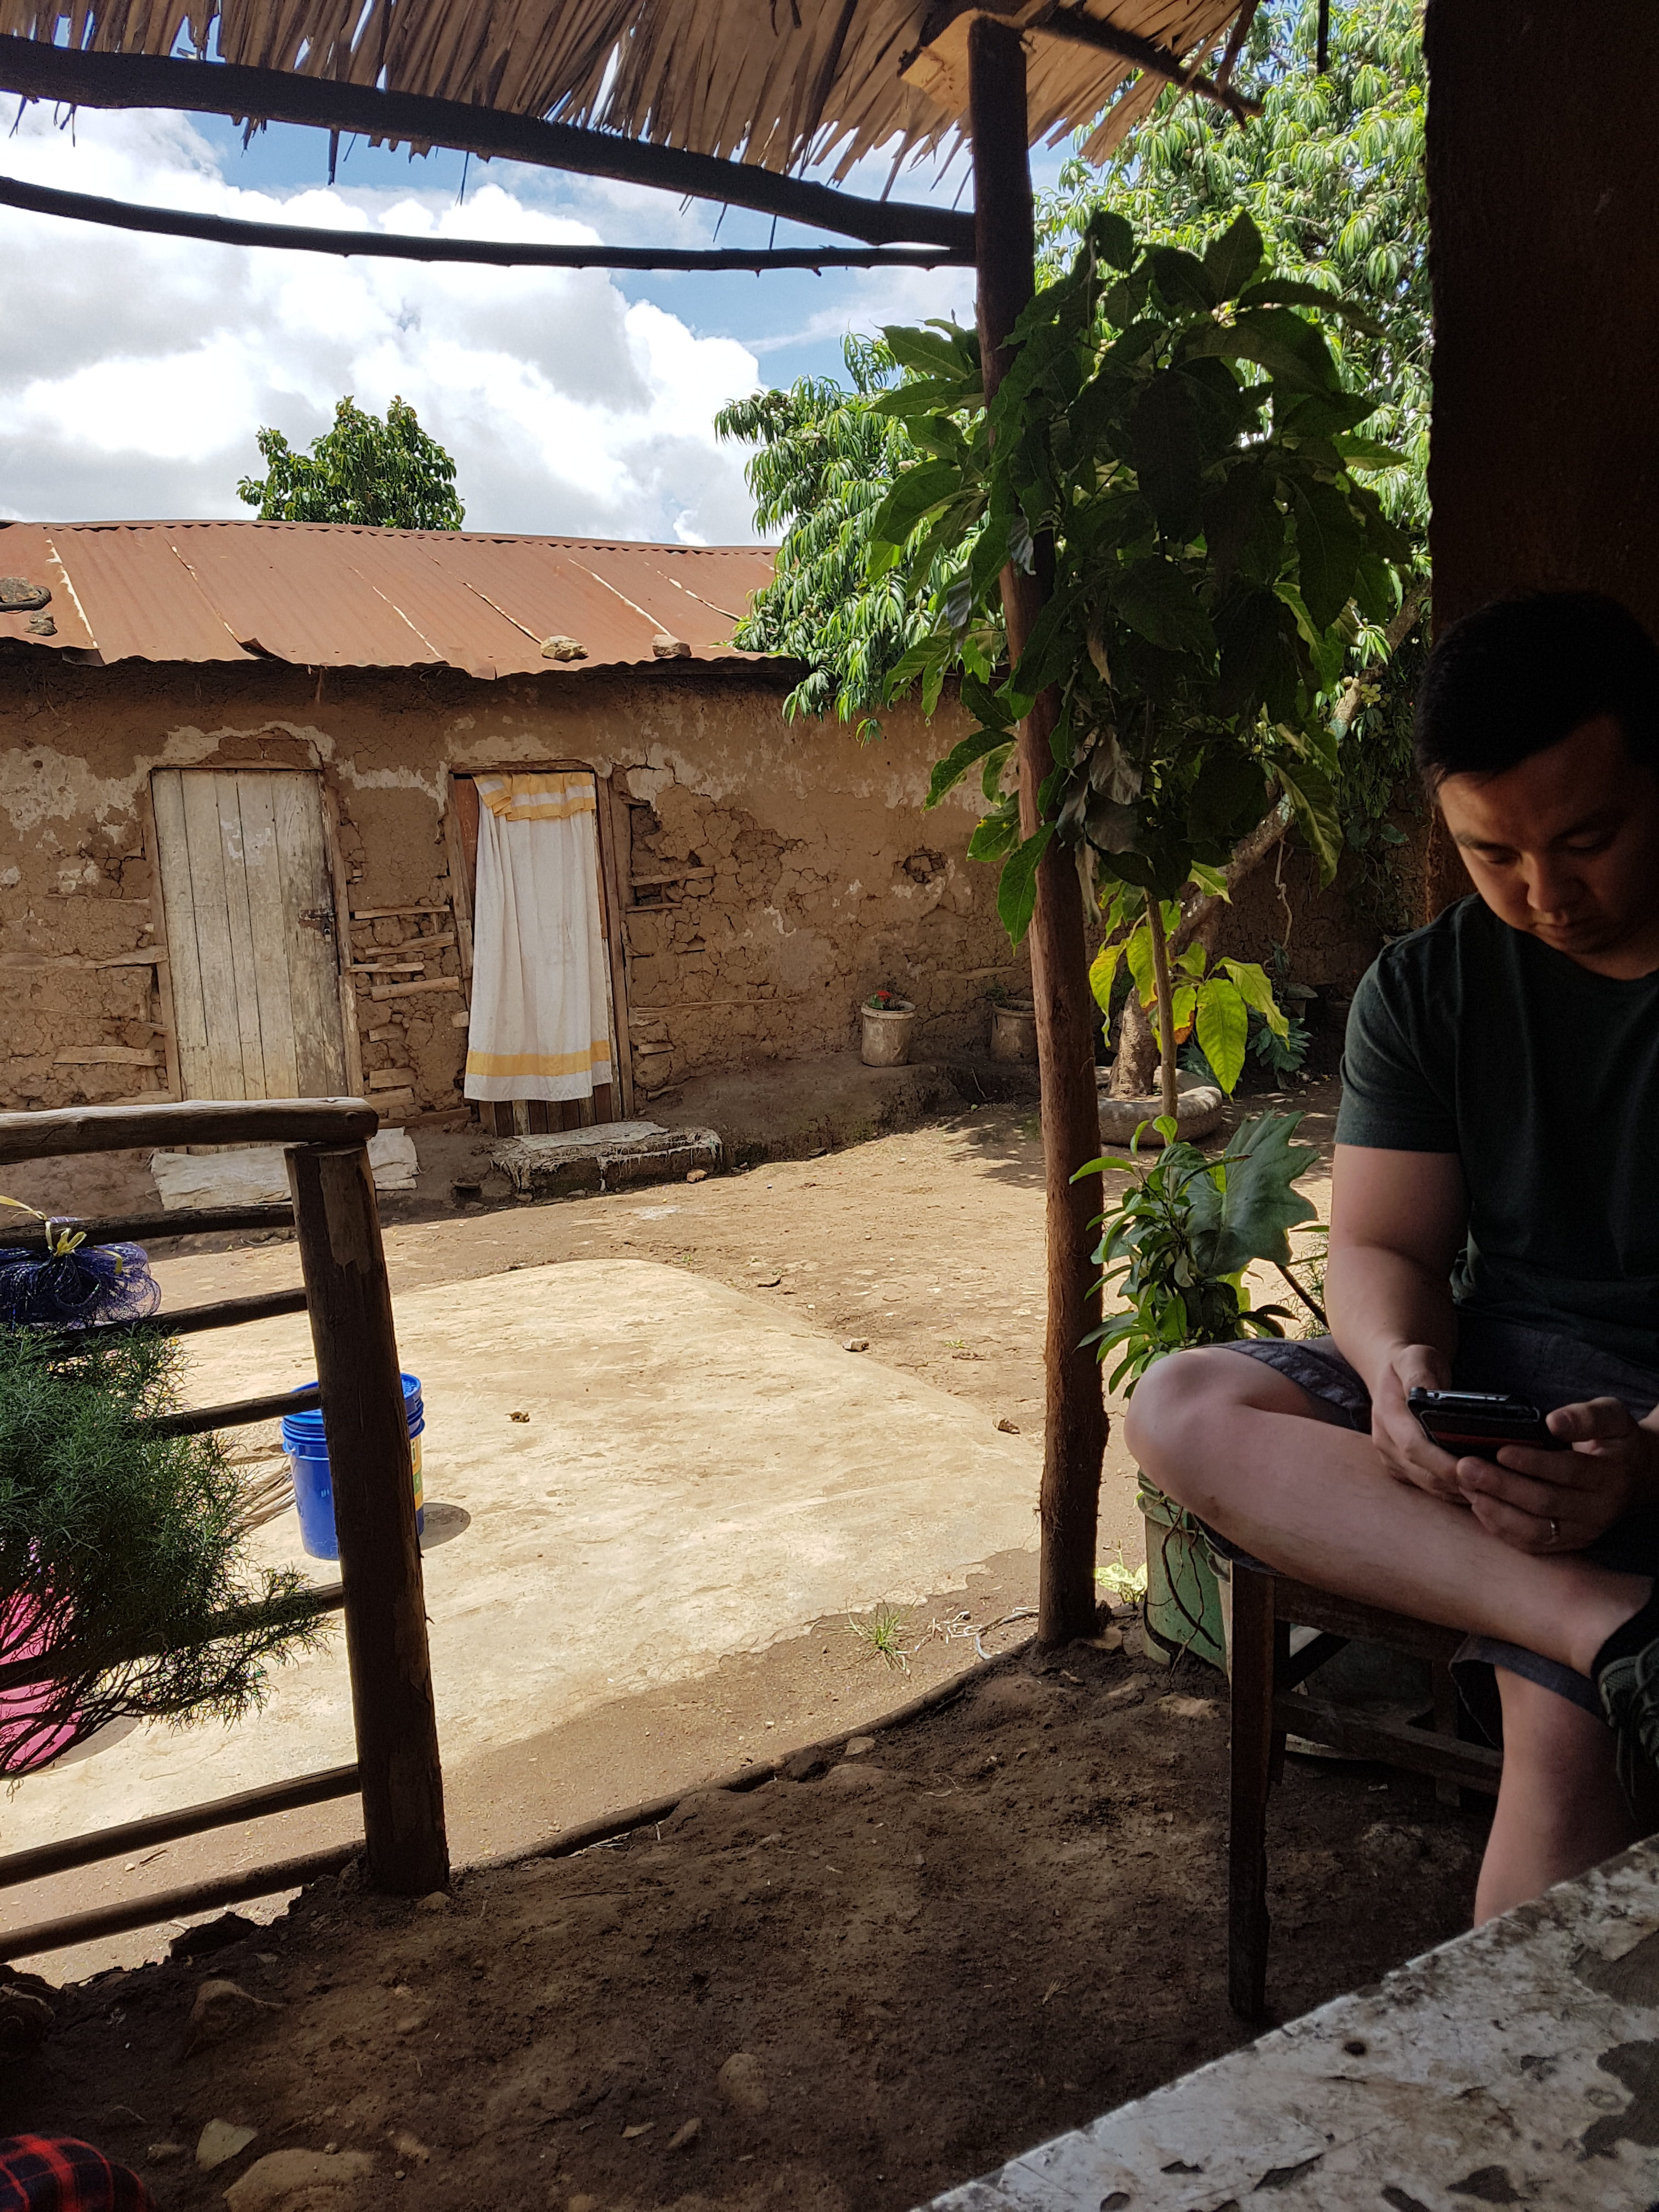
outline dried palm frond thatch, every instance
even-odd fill
[[[787,171],[832,161],[838,179],[863,155],[882,148],[896,161],[947,146],[966,119],[965,9],[948,0],[113,0],[94,10],[86,0],[0,0],[0,32],[103,52],[164,57],[191,47],[231,62],[599,127],[632,137]],[[1097,159],[1152,106],[1167,79],[1089,39],[1091,24],[1195,67],[1216,47],[1239,10],[1237,0],[1007,0],[990,9],[1027,32],[1030,134],[1054,139],[1109,111],[1089,148]]]

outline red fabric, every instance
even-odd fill
[[[76,2139],[21,2136],[0,2140],[0,2212],[155,2212],[154,2201],[139,2179],[127,2167],[117,2164],[91,2145]]]

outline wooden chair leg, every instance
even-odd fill
[[[1460,1699],[1449,1664],[1435,1661],[1431,1667],[1433,1717],[1435,1734],[1455,1739],[1460,1735]],[[1436,1778],[1436,1801],[1442,1806],[1457,1808],[1462,1803],[1463,1793],[1456,1779],[1443,1776]]]
[[[1269,1923],[1267,1903],[1266,1825],[1274,1747],[1273,1711],[1277,1638],[1273,1577],[1235,1564],[1231,1572],[1232,1653],[1229,1864],[1229,2002],[1235,2012],[1247,2021],[1259,2020],[1264,2011]]]

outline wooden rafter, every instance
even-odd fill
[[[16,36],[0,35],[0,90],[60,104],[113,109],[164,108],[310,126],[360,134],[372,140],[446,148],[577,173],[612,178],[775,215],[872,244],[933,243],[972,254],[973,218],[951,210],[866,198],[750,164],[466,103],[273,70],[129,53],[86,52]]]
[[[206,242],[335,255],[501,266],[720,271],[884,267],[924,268],[951,264],[972,265],[971,250],[945,246],[690,250],[480,240],[325,228],[288,223],[268,223],[145,206],[0,177],[0,204],[138,233],[189,238]]]

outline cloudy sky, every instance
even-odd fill
[[[930,314],[971,315],[970,271],[644,276],[367,262],[149,238],[6,210],[0,222],[0,517],[64,520],[246,514],[234,485],[261,469],[253,433],[267,423],[303,446],[325,428],[342,392],[378,412],[400,393],[456,459],[468,527],[714,543],[753,538],[740,451],[714,441],[714,411],[733,395],[839,368],[842,333]],[[79,112],[70,129],[32,106],[0,143],[0,173],[96,195],[264,220],[482,236],[686,245],[729,244],[768,244],[770,219],[628,187],[441,153],[419,160],[348,144],[330,189],[325,132],[273,127],[245,149],[230,123],[163,114]],[[911,175],[902,195],[953,200],[963,181],[961,164],[945,175]],[[878,191],[886,170],[873,164],[854,187]],[[779,245],[807,235],[780,224]]]

